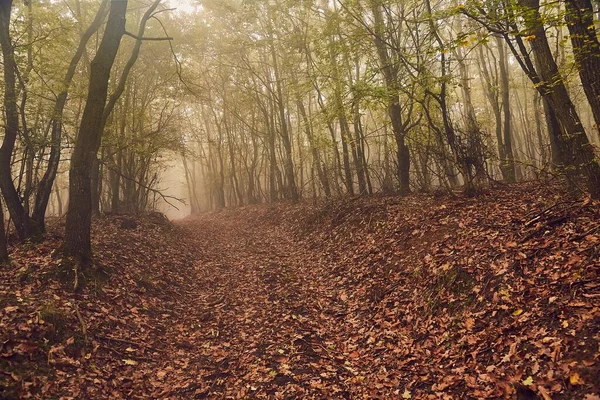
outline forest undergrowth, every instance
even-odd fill
[[[95,219],[93,235],[97,269],[78,293],[72,292],[72,278],[63,269],[58,248],[64,221],[54,221],[44,242],[13,246],[11,264],[0,267],[0,398],[76,399],[181,399],[185,398],[370,399],[600,399],[600,203],[568,195],[558,186],[525,183],[494,189],[475,198],[434,197],[423,194],[338,200],[325,204],[250,206],[201,214],[173,224],[157,219],[113,215]]]

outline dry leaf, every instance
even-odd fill
[[[569,381],[571,385],[579,385],[583,384],[583,382],[580,377],[579,373],[574,373],[569,377]]]
[[[467,330],[472,330],[474,326],[475,322],[476,321],[472,318],[470,317],[465,320],[465,326]]]

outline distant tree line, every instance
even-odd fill
[[[277,200],[367,194],[379,191],[405,194],[414,191],[464,191],[471,194],[490,184],[556,175],[565,176],[571,185],[596,197],[600,195],[598,155],[599,54],[594,5],[589,1],[538,2],[525,0],[453,1],[379,0],[267,1],[206,1],[198,16],[197,37],[201,37],[189,62],[197,72],[197,93],[184,136],[184,158],[192,210]]]

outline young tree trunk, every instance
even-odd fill
[[[268,134],[268,147],[269,169],[269,202],[276,202],[279,198],[277,188],[277,177],[278,171],[276,151],[275,145],[276,141],[276,133],[274,123],[274,118],[272,114],[268,114],[270,115],[266,115]]]
[[[241,191],[237,173],[234,144],[233,141],[233,135],[231,129],[234,129],[228,125],[226,118],[224,121],[225,129],[227,137],[227,143],[230,161],[231,174],[233,190],[236,196],[237,200],[237,206],[244,206],[244,199],[242,191]]]
[[[372,185],[369,173],[367,161],[365,153],[365,143],[361,119],[359,103],[357,101],[353,108],[354,121],[353,121],[357,156],[358,160],[357,165],[357,172],[359,179],[359,189],[361,186],[361,179],[367,184],[365,189],[367,194],[372,194],[373,192]]]
[[[56,185],[54,190],[56,195],[57,209],[57,216],[60,218],[62,218],[64,213],[63,212],[63,203],[61,195],[61,191],[59,187]]]
[[[9,258],[6,240],[6,235],[4,223],[4,215],[3,206],[0,198],[0,263],[6,262]]]
[[[254,131],[255,122],[253,120],[253,132],[251,133],[252,151],[252,160],[250,166],[248,170],[248,187],[247,192],[248,202],[251,204],[255,204],[259,203],[259,196],[257,196],[257,181],[260,182],[260,177],[256,178],[256,171],[258,163],[259,157],[259,145],[258,140]]]
[[[71,160],[71,165],[69,177],[69,208],[66,219],[65,254],[75,258],[78,263],[85,265],[89,263],[92,257],[91,240],[92,197],[91,178],[93,163],[99,149],[103,130],[102,122],[106,104],[110,72],[115,60],[125,28],[127,0],[112,0],[106,28],[97,52],[91,63],[91,73],[87,99]]]
[[[399,103],[398,96],[396,95],[391,105],[388,106],[388,114],[391,120],[394,137],[397,147],[396,153],[397,163],[397,173],[399,180],[399,194],[406,194],[410,193],[410,155],[409,150],[405,142],[405,136],[404,125],[402,121],[401,107]]]
[[[500,159],[502,173],[507,182],[511,183],[516,181],[515,163],[514,158],[512,141],[511,118],[509,83],[508,70],[508,60],[505,54],[504,45],[502,38],[496,37],[496,41],[499,53],[500,89],[502,100],[502,105],[504,117],[503,130],[503,148],[504,159]]]
[[[294,202],[299,201],[300,197],[296,183],[295,175],[292,152],[292,146],[290,133],[288,127],[284,102],[282,85],[278,62],[272,32],[271,35],[271,42],[270,46],[275,82],[277,96],[276,101],[279,114],[280,125],[281,129],[280,134],[285,152],[284,163],[284,168],[290,199]]]
[[[487,59],[489,57],[493,60],[490,63],[491,66],[498,64],[496,58],[493,54],[491,49],[486,45],[482,46],[478,46],[479,50],[479,62],[484,93],[488,100],[494,116],[495,124],[495,133],[497,144],[498,156],[500,163],[500,169],[503,179],[508,181],[508,172],[504,167],[504,160],[506,159],[503,135],[502,112],[498,92],[498,80],[497,73],[493,74],[491,73],[496,69],[488,68]],[[484,53],[484,47],[486,48],[488,57]]]
[[[386,86],[389,91],[388,108],[388,115],[392,124],[393,135],[396,142],[397,148],[396,154],[398,171],[399,187],[400,194],[406,194],[410,192],[410,153],[405,142],[406,133],[402,119],[402,109],[400,103],[399,94],[397,89],[398,81],[398,66],[393,63],[388,53],[388,49],[385,41],[384,26],[384,21],[382,13],[381,4],[375,0],[371,0],[370,5],[374,20],[374,41],[378,56],[380,65]]]
[[[185,149],[181,153],[188,192],[190,206],[190,210],[191,216],[199,212],[197,205],[195,189],[195,183],[191,175],[189,167],[187,162],[187,158],[185,154]]]
[[[0,1],[0,43],[3,59],[4,87],[4,94],[3,98],[5,118],[4,136],[0,151],[0,187],[17,233],[18,237],[22,240],[39,234],[39,230],[35,223],[29,217],[14,186],[11,167],[11,160],[19,128],[19,117],[17,103],[16,78],[17,68],[12,40],[10,36],[10,22],[12,6],[12,0]]]
[[[312,129],[304,104],[299,97],[296,102],[297,102],[297,106],[304,125],[305,133],[307,137],[311,151],[313,160],[313,164],[322,187],[326,198],[331,197],[331,191],[328,179],[322,167],[320,154],[315,144]]]

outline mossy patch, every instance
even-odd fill
[[[432,313],[436,311],[440,305],[439,298],[450,298],[451,300],[444,303],[444,306],[451,311],[458,311],[471,304],[473,299],[472,290],[476,283],[475,279],[463,268],[459,266],[452,266],[446,270],[443,270],[438,274],[433,283],[429,292],[429,306]]]
[[[69,317],[68,313],[58,307],[52,302],[48,302],[41,307],[38,311],[38,318],[40,323],[49,326],[45,337],[50,343],[58,343],[60,342],[72,333],[69,322]]]

